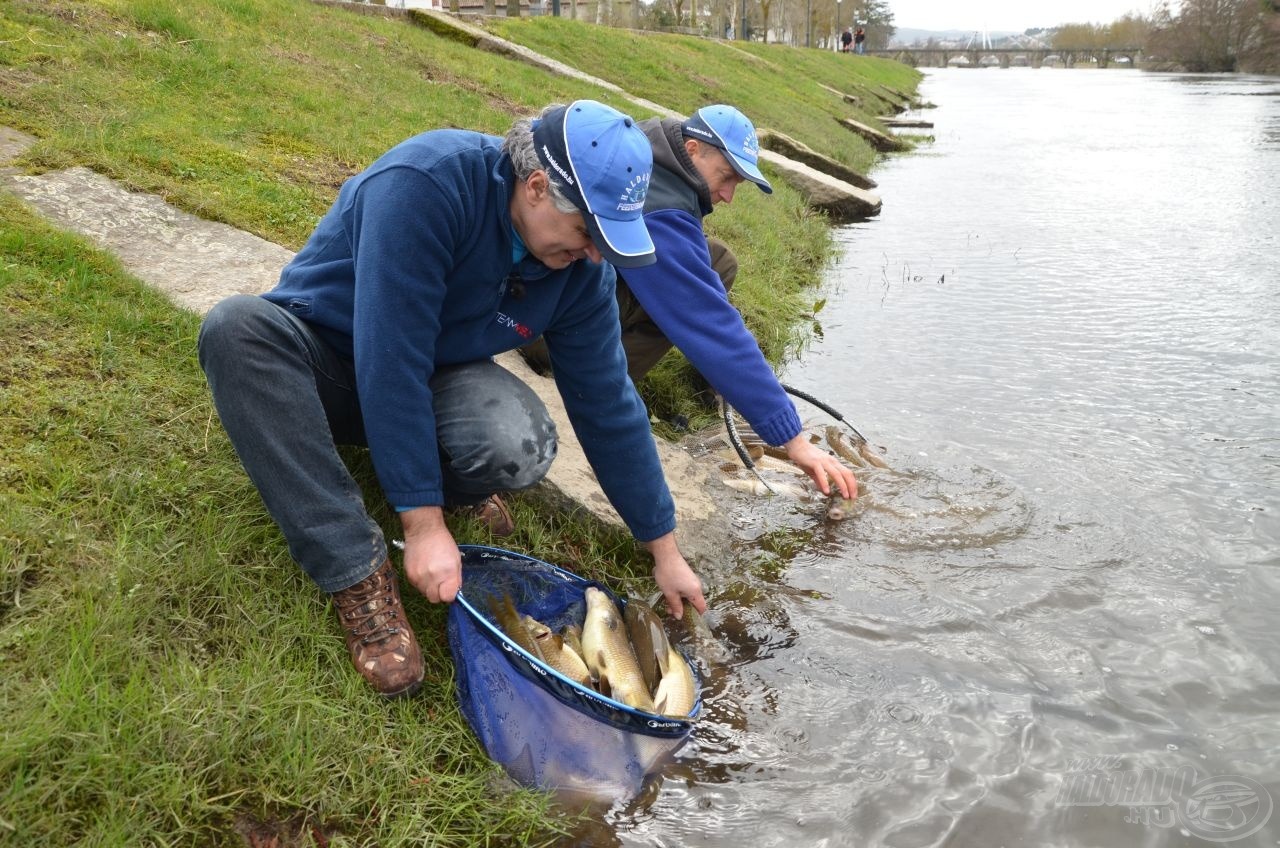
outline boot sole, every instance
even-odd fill
[[[385,700],[394,700],[411,697],[417,694],[422,686],[424,680],[418,680],[399,690],[392,692],[378,692]]]

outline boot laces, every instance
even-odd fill
[[[387,640],[398,634],[399,605],[386,574],[381,569],[374,575],[342,592],[339,605],[343,618],[353,636],[361,637],[361,643],[366,646]]]

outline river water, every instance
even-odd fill
[[[732,657],[709,675],[705,714],[691,744],[643,798],[609,812],[590,842],[666,846],[1280,846],[1280,668],[1280,78],[1144,74],[1136,71],[955,69],[931,72],[921,86],[936,140],[875,170],[885,208],[877,218],[841,228],[818,340],[785,377],[837,409],[878,447],[891,469],[862,471],[865,494],[844,523],[823,521],[823,505],[780,498],[748,504],[734,514],[745,543],[732,562],[708,572],[713,625]],[[818,431],[832,420],[801,404]]]

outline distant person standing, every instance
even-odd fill
[[[866,35],[864,30],[862,27],[858,27],[853,37],[854,47],[855,53],[861,55],[865,54],[865,41]]]
[[[849,52],[853,41],[853,35],[850,28],[847,27],[841,35],[841,52]]]

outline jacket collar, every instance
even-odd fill
[[[684,146],[684,140],[680,119],[665,119],[653,118],[637,124],[650,140],[655,165],[675,174],[696,192],[703,218],[714,210],[708,185],[699,173]]]

